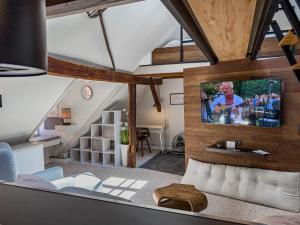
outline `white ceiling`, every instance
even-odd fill
[[[133,72],[143,62],[145,58],[148,58],[153,49],[160,47],[173,40],[180,40],[180,26],[161,2],[160,0],[147,0],[140,2],[108,8],[104,13],[104,20],[108,37],[117,69]],[[89,19],[85,13],[47,20],[48,42],[48,50],[49,52],[84,60],[104,66],[111,67],[110,59],[105,44],[100,24],[99,19]],[[275,14],[274,19],[277,20],[282,30],[292,29],[283,11],[281,10]],[[300,15],[299,9],[296,5],[295,0],[291,0],[295,8],[297,14]],[[184,32],[184,38],[188,40],[189,36]]]
[[[110,45],[117,69],[128,71],[134,71],[139,65],[141,60],[154,49],[173,39],[172,35],[178,27],[178,23],[159,0],[149,0],[110,8],[105,11],[103,16]],[[48,44],[48,52],[81,59],[105,66],[112,66],[106,48],[100,24],[99,19],[89,19],[87,15],[85,13],[47,20]]]

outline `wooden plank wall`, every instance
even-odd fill
[[[300,123],[300,84],[297,80],[293,72],[290,71],[290,67],[285,57],[258,61],[253,61],[241,60],[221,63],[214,66],[190,69],[184,70],[185,113],[186,160],[192,158],[200,161],[241,166],[261,168],[284,171],[300,171],[300,136],[298,132]],[[284,88],[283,101],[283,124],[281,128],[267,128],[238,126],[214,125],[210,125],[201,123],[200,107],[200,83],[210,81],[262,78],[272,77],[274,76],[283,79]],[[261,159],[256,157],[229,155],[209,152],[205,151],[207,147],[219,140],[242,140],[242,147],[257,148],[262,148],[272,153],[267,159]]]
[[[194,0],[185,0],[190,12],[197,21],[208,40],[208,41],[219,60],[220,61],[225,61],[239,59],[246,59],[251,32],[252,25],[256,7],[257,0],[241,0],[237,1],[217,0],[208,0],[204,1]]]
[[[165,48],[156,48],[152,53],[152,64],[163,64],[180,63],[180,47],[167,47]],[[186,45],[188,46],[183,46],[183,53],[184,51],[183,58],[183,62],[193,62],[204,61],[208,61],[208,60],[205,56],[199,49],[196,45]]]
[[[166,48],[156,48],[152,53],[152,63],[155,65],[159,64],[163,64],[180,63],[180,47],[168,47]],[[263,42],[260,50],[257,56],[261,58],[264,57],[273,57],[284,56],[283,50],[278,46],[278,42],[276,38],[270,37],[272,38],[265,38]],[[183,47],[184,55],[183,61],[186,63],[204,61],[208,61],[204,54],[200,51],[196,45],[188,45]],[[295,47],[295,54],[300,54],[300,42]]]

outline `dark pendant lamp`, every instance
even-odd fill
[[[0,77],[36,76],[43,75],[47,73],[46,27],[46,5],[45,0],[0,0]]]

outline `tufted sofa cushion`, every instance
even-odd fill
[[[201,191],[224,196],[241,200],[273,207],[295,212],[300,212],[300,172],[284,172],[261,169],[249,168],[232,166],[217,164],[205,163],[190,159],[188,165],[186,172],[181,182],[184,184],[192,184]]]

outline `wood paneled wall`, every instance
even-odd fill
[[[180,63],[180,47],[167,47],[163,48],[156,48],[152,53],[152,64],[157,65],[163,64]],[[276,38],[271,37],[269,38],[265,38],[263,42],[259,51],[258,56],[260,58],[272,57],[285,56],[283,50],[279,47],[278,42]],[[183,47],[183,62],[187,63],[194,62],[204,61],[208,61],[204,55],[199,49],[196,45],[188,45]],[[300,42],[294,48],[295,54],[300,55]]]
[[[189,69],[184,70],[185,113],[186,160],[192,158],[200,161],[240,166],[261,168],[284,171],[300,171],[300,136],[298,131],[300,123],[300,85],[290,67],[285,57],[281,57],[276,59],[271,59],[251,62],[246,60],[233,61],[221,63],[214,66]],[[283,79],[284,92],[283,97],[283,124],[281,128],[268,128],[222,125],[215,125],[203,124],[201,121],[200,107],[201,102],[200,95],[200,83],[210,81],[233,80],[242,79],[265,78],[268,77],[275,77]],[[209,152],[205,151],[207,147],[219,140],[241,140],[243,147],[262,149],[269,151],[272,154],[266,158],[230,155]]]

